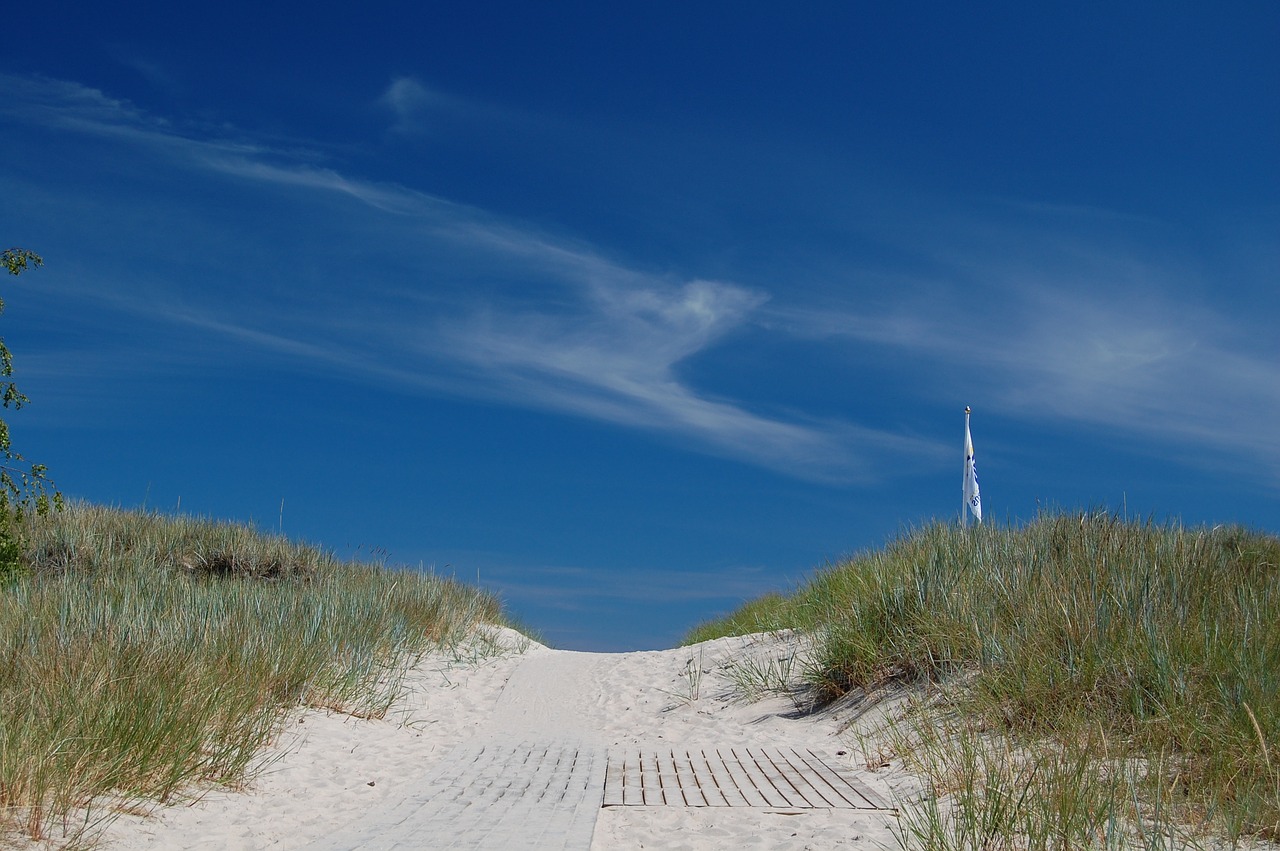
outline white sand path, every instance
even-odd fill
[[[431,775],[408,794],[364,816],[347,829],[307,847],[309,851],[344,851],[355,848],[383,851],[424,848],[457,849],[544,849],[548,851],[584,851],[590,846],[604,784],[607,753],[599,726],[583,724],[579,708],[595,698],[605,655],[541,650],[529,652],[508,679],[492,713],[476,730],[471,740],[454,748]]]
[[[894,814],[883,810],[784,806],[600,806],[607,755],[697,749],[798,749],[823,754],[888,800],[895,795],[890,782],[911,782],[899,772],[876,774],[864,770],[838,732],[845,718],[837,711],[802,717],[785,697],[744,703],[730,686],[730,665],[748,658],[781,664],[803,647],[786,637],[748,636],[672,650],[613,654],[559,652],[534,644],[524,652],[467,661],[442,655],[425,660],[412,674],[406,699],[389,719],[370,722],[308,709],[290,722],[266,771],[244,792],[212,790],[192,805],[164,807],[146,816],[123,816],[106,831],[103,848],[121,851],[164,849],[313,849],[317,851],[406,848],[583,849],[772,849],[893,848]]]

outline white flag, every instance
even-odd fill
[[[982,519],[982,513],[981,500],[975,465],[974,454],[969,424],[970,409],[966,406],[965,415],[963,497],[965,508],[962,508],[962,522],[965,518],[964,511],[971,512],[979,524]]]

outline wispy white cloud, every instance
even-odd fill
[[[764,301],[762,294],[725,284],[697,281],[680,286],[615,289],[597,277],[578,310],[568,315],[488,311],[461,324],[439,328],[441,345],[527,402],[557,408],[616,423],[688,436],[703,444],[784,464],[839,455],[837,442],[817,429],[753,414],[732,403],[705,398],[677,378],[673,368],[741,325],[752,309]]]
[[[153,128],[164,126],[164,122],[149,116],[125,101],[109,97],[97,89],[72,82],[39,77],[0,74],[0,89],[7,93],[0,101],[0,113],[34,124],[85,130],[124,127],[134,128],[149,125]]]
[[[1280,370],[1270,332],[1252,316],[1229,316],[1192,294],[1204,288],[1184,269],[1145,255],[1142,245],[1117,245],[1117,236],[1094,242],[1078,234],[1028,236],[1026,226],[994,226],[1006,248],[1001,258],[946,249],[951,274],[963,283],[938,288],[937,297],[866,309],[826,305],[820,310],[804,305],[771,306],[764,321],[795,335],[898,350],[903,358],[936,367],[920,370],[922,393],[946,393],[946,383],[958,384],[1004,414],[1024,419],[1080,423],[1113,431],[1119,440],[1157,442],[1161,454],[1180,447],[1188,464],[1227,464],[1280,480],[1280,447],[1274,440],[1274,423],[1280,420]],[[1104,213],[1072,208],[1072,216],[1112,219]]]
[[[1273,477],[1280,480],[1280,448],[1273,439],[1274,423],[1280,420],[1280,373],[1274,355],[1256,346],[1260,338],[1239,335],[1248,325],[1228,320],[1209,307],[1149,298],[1138,301],[1097,295],[1070,298],[1058,293],[1039,293],[1028,304],[1028,319],[1015,344],[1024,357],[994,364],[1004,375],[1007,389],[999,398],[1025,416],[1052,416],[1104,426],[1132,436],[1181,445],[1192,463],[1215,463],[1227,454],[1246,466],[1270,468]]]
[[[256,182],[345,195],[383,212],[424,217],[429,216],[467,215],[466,208],[426,194],[391,185],[381,185],[347,178],[335,170],[295,164],[287,166],[266,162],[246,155],[245,151],[216,149],[202,156],[203,164],[210,169]]]
[[[417,79],[410,77],[396,77],[378,99],[378,105],[389,111],[393,117],[393,131],[405,133],[419,133],[431,130],[432,113],[448,108],[453,104],[453,99],[426,86]]]
[[[517,108],[461,97],[431,86],[412,76],[398,76],[393,78],[374,103],[375,107],[391,117],[390,132],[392,136],[417,137],[436,137],[454,133],[491,132],[498,128],[509,128],[519,125],[523,134],[528,134],[536,126],[546,126],[545,119],[523,113]]]
[[[157,89],[169,94],[181,94],[185,88],[171,69],[147,57],[137,50],[129,46],[119,43],[107,45],[106,50],[119,63],[137,73]]]
[[[872,478],[890,455],[933,455],[941,450],[929,443],[848,423],[763,412],[690,383],[677,368],[749,327],[768,294],[725,281],[689,280],[627,266],[589,246],[396,184],[369,182],[291,158],[289,153],[251,140],[189,135],[91,89],[54,81],[19,80],[24,89],[13,110],[38,101],[39,111],[25,111],[24,119],[92,135],[110,135],[136,144],[141,153],[163,149],[178,168],[237,179],[261,192],[283,191],[313,197],[340,197],[357,203],[340,214],[385,216],[419,237],[416,249],[428,255],[445,278],[460,266],[464,276],[476,267],[506,283],[482,292],[442,283],[441,298],[404,309],[404,303],[378,305],[378,298],[406,282],[374,281],[362,292],[363,312],[356,316],[314,308],[305,312],[255,307],[255,313],[185,293],[150,292],[133,300],[102,296],[124,309],[227,338],[303,362],[433,392],[447,392],[571,414],[660,435],[697,450],[731,457],[804,478],[837,481]],[[425,94],[408,80],[389,89],[390,106],[408,111],[421,107]]]
[[[858,221],[866,236],[921,259],[930,272],[877,270],[874,286],[855,281],[856,307],[830,287],[794,281],[748,285],[644,268],[577,240],[395,183],[364,180],[329,164],[306,147],[282,148],[249,136],[176,126],[93,89],[56,80],[0,76],[0,116],[135,145],[141,158],[161,152],[174,167],[212,179],[237,181],[250,196],[321,217],[330,230],[352,229],[407,261],[364,282],[360,310],[339,305],[345,281],[325,281],[304,310],[261,301],[253,314],[226,304],[148,293],[128,308],[323,368],[432,393],[451,393],[601,420],[808,479],[871,480],[902,460],[947,457],[948,448],[844,419],[815,417],[729,396],[688,377],[703,354],[756,333],[775,340],[821,340],[830,358],[850,363],[868,350],[900,352],[894,371],[908,394],[933,400],[963,384],[965,393],[1021,419],[1062,419],[1172,446],[1190,458],[1211,456],[1280,473],[1280,451],[1271,436],[1280,417],[1280,378],[1271,331],[1259,317],[1231,315],[1192,294],[1213,289],[1145,239],[1156,222],[1087,207],[1001,201],[996,210],[931,212],[917,226],[901,209],[884,218],[892,232]],[[381,101],[401,122],[460,106],[409,77],[391,83]],[[312,211],[319,198],[337,202]]]
[[[128,101],[112,97],[98,89],[67,81],[37,77],[0,74],[0,115],[20,123],[118,141],[170,160],[189,164],[212,163],[235,157],[268,157],[274,152],[271,145],[243,135],[236,137],[224,125],[216,130],[200,124],[178,126],[171,121],[140,109]],[[295,160],[301,159],[304,152],[297,148],[280,153]]]

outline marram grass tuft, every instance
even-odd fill
[[[1074,800],[1067,787],[1083,783],[1109,803],[1101,812],[1114,823],[1104,830],[1087,818],[1065,820],[1095,829],[1044,847],[1112,847],[1097,836],[1130,836],[1158,813],[1162,824],[1280,841],[1280,539],[1235,527],[1195,528],[1124,520],[1106,512],[1046,515],[1020,528],[934,524],[905,534],[885,547],[823,570],[791,595],[699,628],[699,638],[750,630],[756,624],[812,630],[818,645],[805,674],[816,693],[831,700],[847,692],[907,684],[925,694],[945,693],[948,707],[969,719],[944,736],[922,734],[939,716],[922,710],[915,733],[896,737],[925,743],[902,751],[942,789],[944,775],[964,774],[970,805],[990,806],[1002,789],[1027,788],[1010,771],[1034,771],[1038,782],[1051,784],[1021,802],[1027,806]],[[1003,805],[1010,835],[1028,830],[1027,812]],[[1007,846],[941,842],[935,823],[930,838],[911,836],[929,848]],[[975,751],[978,742],[1018,756],[997,761]],[[948,820],[948,830],[973,829],[973,812]],[[1043,812],[1039,827],[1059,822]]]
[[[242,785],[288,709],[300,705],[323,706],[371,718],[388,711],[408,667],[429,648],[458,641],[477,623],[501,620],[495,598],[446,579],[337,560],[317,549],[232,524],[76,505],[44,517],[29,516],[23,529],[25,571],[0,590],[0,830],[17,829],[36,839],[54,834],[67,843],[89,842],[104,813],[93,814],[99,802],[166,801],[198,782]],[[88,809],[90,816],[78,826],[67,821]]]

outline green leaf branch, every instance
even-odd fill
[[[47,468],[41,464],[26,464],[25,459],[13,447],[7,422],[0,418],[0,521],[22,516],[25,511],[32,510],[41,515],[46,514],[52,509],[61,510],[64,500],[47,476]],[[0,406],[17,410],[30,400],[17,387],[12,379],[13,371],[12,355],[4,341],[0,338]],[[43,266],[43,259],[33,251],[16,247],[0,251],[0,263],[9,274],[16,276],[29,269]],[[5,306],[0,298],[0,313]]]

